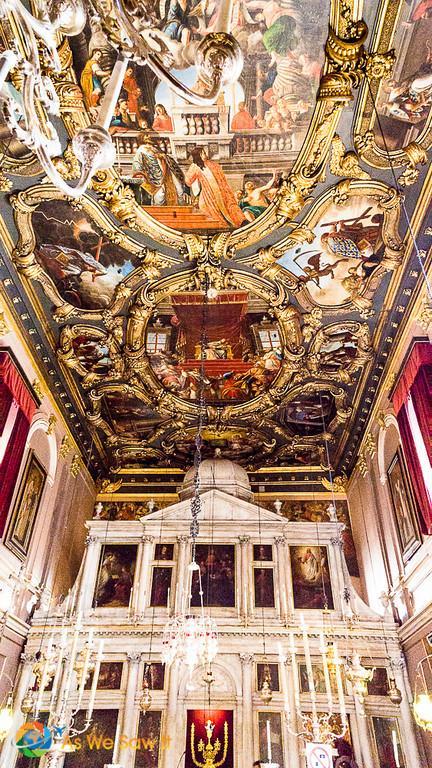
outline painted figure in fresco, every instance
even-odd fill
[[[251,115],[247,109],[244,100],[238,104],[238,111],[233,117],[231,123],[231,130],[235,132],[253,129],[256,127],[256,118]]]
[[[128,67],[123,82],[123,88],[127,94],[127,102],[128,112],[133,114],[138,115],[140,110],[139,103],[139,98],[141,95],[141,90],[138,85],[134,72],[133,67]]]
[[[85,103],[88,109],[94,108],[100,104],[101,98],[104,92],[103,79],[110,76],[110,72],[102,69],[100,62],[104,53],[99,49],[95,49],[91,57],[85,65],[81,75],[80,82],[84,97]]]
[[[153,130],[159,132],[173,132],[174,129],[172,120],[167,111],[164,105],[160,104],[156,104],[155,109],[155,115],[154,120],[152,126]]]
[[[419,68],[408,78],[401,83],[397,83],[390,81],[391,90],[388,98],[388,110],[390,115],[399,119],[406,120],[414,124],[426,118],[430,107],[432,103],[432,47],[430,41],[426,41],[427,55],[425,60]]]
[[[152,142],[150,138],[145,132],[138,137],[138,148],[134,156],[132,165],[133,177],[142,179],[141,188],[152,205],[180,205],[184,204],[185,180],[183,172],[178,164],[171,156],[160,151]]]
[[[101,564],[95,597],[95,603],[100,607],[124,607],[128,605],[132,586],[132,575],[131,571],[133,563],[125,563],[115,551],[108,550],[104,556]]]
[[[334,768],[358,768],[358,765],[354,759],[353,750],[350,744],[344,739],[340,738],[335,740],[334,745],[338,753],[338,755],[334,763]]]
[[[191,151],[192,162],[185,176],[185,181],[197,198],[199,210],[207,217],[223,226],[229,226],[240,227],[245,221],[245,216],[238,205],[234,194],[220,165],[208,157],[205,150],[197,147]]]
[[[166,36],[184,44],[189,43],[194,32],[198,30],[199,26],[199,22],[196,14],[201,14],[201,0],[196,3],[192,0],[167,0],[165,8],[165,17],[163,23],[162,30]]]
[[[273,0],[247,0],[246,7],[248,11],[253,11],[257,10],[260,12],[255,17],[255,21],[263,20],[266,26],[266,30],[263,35],[263,43],[267,51],[271,54],[285,55],[286,50],[292,50],[298,45],[298,39],[295,33],[299,19],[298,8],[295,3],[280,3]]]
[[[271,201],[272,193],[273,189],[275,192],[276,173],[274,173],[270,181],[266,184],[261,186],[257,186],[251,181],[245,182],[244,188],[244,192],[239,194],[239,205],[243,212],[247,220],[252,221],[264,212]]]
[[[321,568],[320,564],[317,558],[310,548],[307,548],[304,555],[299,557],[299,561],[301,565],[303,577],[305,581],[310,583],[314,583],[320,578]]]

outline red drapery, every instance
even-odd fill
[[[397,416],[400,433],[409,472],[418,504],[422,531],[427,534],[432,534],[432,507],[426,489],[421,468],[416,449],[414,440],[411,431],[408,417],[406,407],[402,406]]]
[[[418,372],[411,389],[411,395],[413,404],[417,417],[430,463],[432,464],[432,365],[427,365],[422,366]]]
[[[3,460],[0,465],[0,536],[3,536],[4,529],[20,466],[31,421],[37,406],[24,380],[8,352],[0,351],[0,396],[5,400],[5,406],[15,400],[19,407],[13,429],[6,448]]]
[[[29,391],[27,386],[23,378],[14,363],[10,355],[6,352],[0,352],[0,382],[3,382],[9,390],[23,412],[26,416],[28,421],[30,422],[37,407],[36,403]]]
[[[416,342],[405,364],[401,375],[391,398],[397,416],[402,406],[406,403],[415,380],[422,366],[432,366],[432,344],[428,342]]]

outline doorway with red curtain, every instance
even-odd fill
[[[233,710],[222,710],[202,709],[200,710],[187,710],[187,717],[186,749],[185,758],[185,768],[197,768],[205,763],[203,752],[200,747],[208,744],[208,734],[213,747],[218,739],[221,745],[215,757],[215,763],[220,763],[226,751],[226,758],[221,764],[221,768],[233,768],[233,757],[234,753],[233,744]]]

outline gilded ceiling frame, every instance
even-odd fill
[[[293,217],[299,214],[308,200],[311,191],[323,177],[337,126],[344,107],[353,99],[353,89],[358,87],[365,75],[379,79],[389,74],[393,59],[392,54],[385,51],[369,54],[364,47],[368,32],[366,24],[360,19],[361,5],[357,0],[331,0],[329,33],[325,49],[325,63],[313,115],[300,151],[292,168],[283,180],[274,202],[258,219],[218,240],[217,247],[220,254],[224,256],[229,248],[239,249],[256,243],[263,237],[283,226],[289,226]],[[93,188],[102,203],[124,224],[149,236],[161,244],[189,252],[189,257],[194,258],[205,238],[195,234],[187,236],[158,222],[136,203],[132,190],[122,182],[114,168],[99,173],[93,180]],[[90,122],[72,66],[72,53],[66,38],[58,45],[63,70],[54,79],[60,102],[60,113],[70,137]],[[58,171],[70,180],[78,175],[77,163],[68,145],[62,158],[57,158]]]
[[[374,315],[372,298],[378,284],[385,272],[396,270],[403,261],[405,246],[399,234],[399,224],[401,212],[401,196],[395,189],[380,181],[347,179],[329,188],[313,202],[303,219],[301,226],[272,246],[260,249],[254,254],[239,258],[238,262],[250,266],[258,271],[261,276],[272,280],[276,283],[286,285],[302,307],[312,315],[310,319],[312,326],[319,324],[322,314],[329,313],[333,315],[357,310],[362,318]],[[322,305],[313,300],[307,289],[299,278],[277,262],[285,253],[302,242],[311,242],[313,238],[313,228],[320,220],[323,211],[329,203],[337,204],[343,212],[343,206],[349,204],[350,198],[358,196],[369,197],[376,202],[383,215],[382,236],[384,247],[384,254],[380,263],[369,278],[362,285],[358,280],[352,289],[350,299],[339,305]]]
[[[398,183],[402,186],[407,186],[415,183],[419,176],[419,166],[427,164],[428,160],[427,151],[432,147],[432,108],[431,108],[425,125],[419,137],[400,149],[387,151],[376,144],[374,136],[373,126],[377,121],[374,105],[377,101],[381,84],[380,79],[366,77],[361,87],[353,125],[354,143],[357,151],[364,162],[377,169],[405,168],[404,172],[399,176]],[[404,0],[381,0],[371,41],[372,55],[384,55],[392,46],[400,15],[404,4]]]

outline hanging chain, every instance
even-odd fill
[[[200,493],[201,480],[200,477],[200,468],[202,460],[202,455],[203,439],[202,435],[206,410],[205,388],[206,382],[205,364],[206,358],[207,340],[206,326],[208,298],[208,281],[204,287],[204,298],[202,308],[202,323],[200,337],[200,362],[199,385],[199,407],[197,433],[195,439],[194,468],[194,492],[191,504],[191,512],[192,518],[190,528],[190,534],[192,538],[192,562],[195,562],[196,548],[196,541],[199,531],[199,523],[198,519],[202,509]]]

